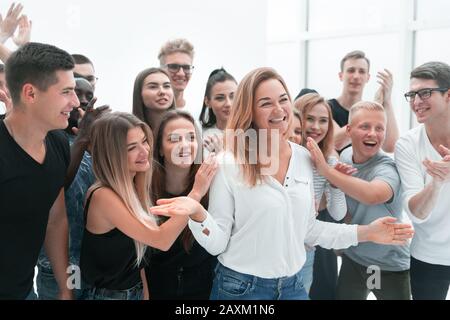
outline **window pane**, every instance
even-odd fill
[[[268,65],[278,71],[285,81],[293,99],[297,94],[299,89],[301,76],[302,78],[306,70],[300,70],[300,63],[301,59],[300,54],[300,47],[298,43],[284,43],[282,44],[275,44],[268,46],[267,57]]]
[[[424,22],[435,22],[436,20],[441,21],[448,21],[448,17],[450,10],[450,1],[446,0],[418,0],[417,5],[417,19]]]
[[[340,65],[341,59],[349,52],[355,50],[361,50],[365,52],[370,61],[370,71],[371,77],[365,88],[363,95],[363,100],[373,100],[376,91],[379,87],[376,76],[377,72],[386,68],[390,70],[393,74],[394,84],[392,96],[395,112],[400,128],[403,132],[409,128],[409,109],[407,104],[402,95],[405,89],[403,84],[407,75],[400,74],[402,57],[400,57],[400,37],[396,34],[385,34],[381,35],[310,41],[309,46],[307,86],[316,90],[327,98],[336,98],[342,93],[342,84],[339,79]]]
[[[300,30],[300,0],[267,0],[267,35],[269,41],[276,41],[280,39],[286,39],[293,40]]]
[[[450,39],[450,28],[446,29],[436,29],[430,30],[418,31],[416,37],[416,52],[415,67],[428,61],[442,61],[450,64],[450,48],[446,39]]]
[[[398,25],[400,19],[398,18],[402,11],[402,1],[382,0],[342,0],[338,1],[334,0],[313,0],[309,2],[309,31],[317,32],[347,30],[354,30],[359,27],[370,28],[390,27]]]

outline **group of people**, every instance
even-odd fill
[[[131,113],[114,112],[107,106],[95,107],[96,74],[93,63],[84,55],[70,54],[52,45],[28,42],[32,24],[21,14],[22,6],[13,4],[0,24],[0,42],[4,42],[18,29],[16,38],[28,38],[14,53],[0,45],[0,57],[6,64],[0,70],[0,101],[4,102],[7,111],[0,123],[0,282],[0,299],[71,299],[118,300],[169,299],[260,300],[293,299],[366,299],[370,291],[381,299],[445,299],[450,285],[450,235],[446,231],[450,226],[448,193],[450,186],[450,66],[442,62],[428,62],[411,71],[410,89],[405,96],[420,125],[400,137],[391,100],[393,76],[387,69],[376,74],[380,87],[373,101],[362,101],[363,90],[370,77],[370,61],[362,51],[352,51],[342,59],[339,76],[344,86],[338,99],[325,100],[316,90],[304,89],[293,100],[282,77],[273,68],[255,68],[239,82],[223,68],[212,71],[207,82],[199,121],[190,114],[184,93],[193,72],[194,46],[185,39],[168,40],[159,53],[160,66],[145,69],[137,75],[134,86]],[[37,296],[33,286],[35,265],[38,271],[36,280]],[[404,221],[403,210],[408,214],[413,226]],[[337,255],[343,258],[338,274]]]

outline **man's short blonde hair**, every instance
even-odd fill
[[[178,39],[170,40],[164,44],[160,50],[158,57],[158,58],[160,62],[161,66],[165,64],[165,58],[166,56],[171,54],[180,52],[189,55],[192,60],[194,59],[194,47],[188,40],[181,38]]]
[[[350,108],[348,120],[349,125],[351,123],[353,118],[358,111],[362,110],[375,111],[379,111],[384,113],[386,119],[386,115],[384,107],[380,104],[380,103],[372,101],[361,101],[356,103]]]

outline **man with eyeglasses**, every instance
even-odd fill
[[[159,59],[161,68],[167,70],[175,96],[175,104],[177,108],[183,108],[186,106],[186,102],[184,98],[184,92],[191,78],[194,67],[192,64],[194,56],[194,48],[192,44],[185,39],[176,39],[167,42],[161,49],[157,59]]]
[[[428,62],[414,69],[410,76],[410,91],[406,93],[405,97],[416,116],[419,125],[400,138],[395,149],[395,158],[398,170],[400,174],[404,191],[404,207],[414,225],[415,235],[411,244],[411,286],[413,299],[418,300],[426,299],[445,300],[449,289],[450,279],[450,149],[450,66],[442,62]]]

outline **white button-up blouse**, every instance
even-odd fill
[[[253,187],[249,187],[244,181],[239,167],[230,153],[219,155],[220,166],[210,189],[207,218],[200,224],[190,219],[189,226],[196,240],[212,255],[218,255],[218,261],[225,266],[238,272],[265,278],[277,278],[294,275],[301,269],[306,259],[305,244],[312,246],[319,245],[325,248],[346,248],[357,243],[357,226],[328,223],[316,220],[313,187],[312,166],[309,153],[306,149],[290,142],[292,154],[283,186],[271,176]]]

